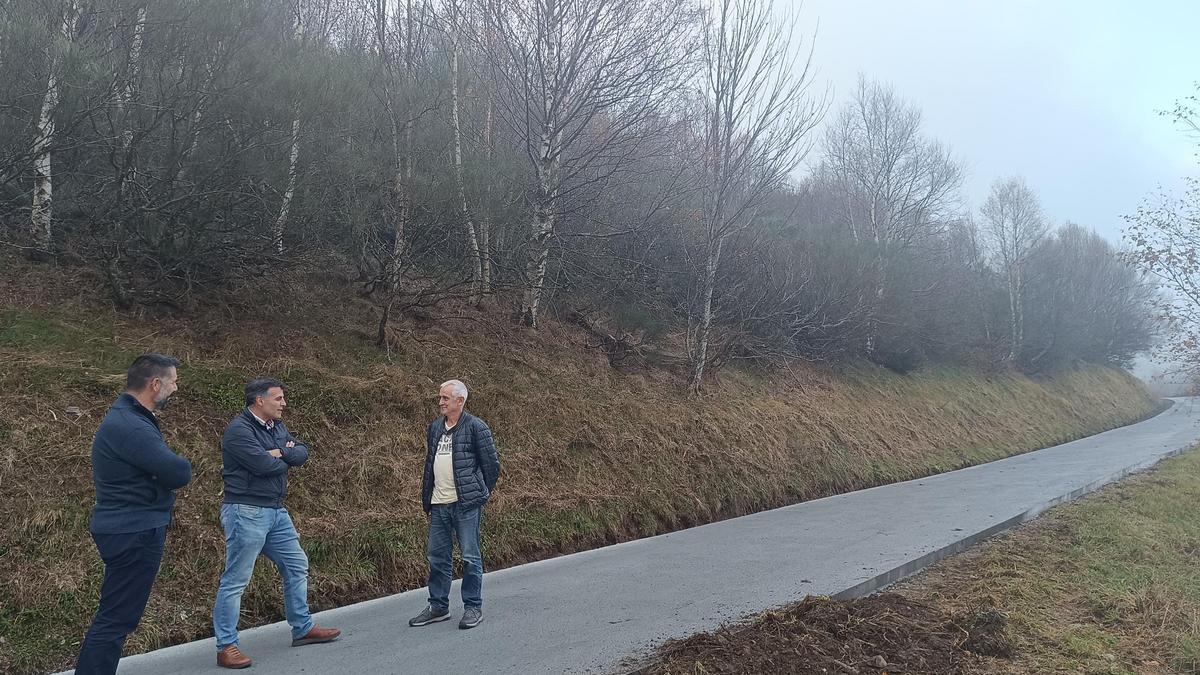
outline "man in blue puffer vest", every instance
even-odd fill
[[[464,411],[468,390],[461,381],[451,380],[440,385],[438,400],[441,416],[430,424],[427,430],[427,453],[423,475],[422,498],[424,510],[430,519],[427,545],[429,602],[428,607],[408,622],[410,626],[422,626],[449,619],[449,594],[453,573],[452,550],[453,539],[458,539],[463,565],[461,590],[464,612],[458,628],[470,629],[482,622],[482,584],[483,570],[480,543],[482,508],[489,498],[499,476],[500,464],[491,431],[483,421]]]
[[[97,430],[92,447],[92,471],[96,498],[89,529],[105,567],[98,610],[83,642],[75,670],[80,675],[115,674],[125,639],[140,622],[162,559],[167,527],[177,491],[191,481],[191,463],[168,448],[153,411],[164,409],[177,388],[179,360],[163,354],[151,353],[137,357],[127,371],[126,390],[111,406]]]
[[[282,577],[286,619],[292,630],[292,646],[329,642],[340,636],[340,630],[313,625],[307,600],[308,559],[299,542],[298,534],[283,501],[287,493],[287,476],[290,468],[302,466],[309,457],[308,447],[288,431],[281,418],[286,405],[284,386],[277,380],[262,378],[250,381],[245,388],[246,408],[227,425],[221,444],[223,463],[224,495],[220,515],[226,542],[226,566],[221,578],[213,612],[218,666],[239,669],[251,666],[251,659],[239,650],[237,629],[241,596],[251,578],[255,562],[260,553],[276,564]]]

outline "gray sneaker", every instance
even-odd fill
[[[459,624],[459,629],[469,629],[479,625],[483,619],[481,608],[467,607]]]
[[[447,620],[451,618],[450,614],[447,608],[437,609],[430,605],[418,615],[409,620],[410,627],[418,627],[427,625],[433,623]]]

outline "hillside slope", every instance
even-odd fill
[[[285,290],[247,285],[244,305],[202,309],[185,318],[116,314],[88,290],[97,284],[76,272],[14,264],[0,274],[0,566],[0,671],[41,671],[69,665],[95,605],[102,568],[86,530],[92,495],[89,452],[94,429],[121,387],[125,365],[138,353],[159,349],[183,358],[179,395],[162,417],[170,445],[193,461],[195,481],[181,492],[160,578],[143,623],[127,648],[136,651],[211,635],[210,611],[224,554],[217,513],[221,496],[219,434],[240,406],[241,387],[250,376],[271,374],[289,384],[288,426],[313,446],[309,465],[293,472],[288,502],[311,560],[310,599],[317,610],[423,585],[425,522],[418,503],[424,426],[435,414],[436,384],[456,376],[472,387],[468,408],[492,424],[505,468],[485,523],[484,554],[492,569],[835,493],[988,461],[1108,429],[1147,415],[1156,404],[1136,380],[1121,371],[1088,365],[1044,379],[943,367],[901,377],[866,365],[835,369],[793,362],[768,372],[728,369],[699,400],[684,397],[678,379],[663,371],[617,373],[577,329],[551,320],[537,333],[511,326],[501,314],[444,307],[438,322],[400,324],[390,355],[370,344],[371,309],[334,281]],[[244,626],[282,618],[277,575],[264,563],[244,596]],[[68,405],[82,409],[78,419],[64,413]]]

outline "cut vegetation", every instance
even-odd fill
[[[317,610],[419,587],[424,583],[425,520],[418,506],[423,430],[434,414],[436,384],[456,376],[471,385],[470,407],[495,429],[504,467],[485,527],[485,562],[489,570],[845,491],[945,471],[1067,441],[1143,418],[1156,408],[1138,382],[1120,370],[1085,365],[1036,380],[1017,374],[941,366],[902,376],[871,366],[826,367],[793,362],[768,371],[728,368],[702,398],[686,398],[680,376],[661,369],[615,371],[580,329],[547,319],[537,333],[513,326],[502,308],[434,322],[397,324],[402,339],[385,355],[359,331],[374,311],[333,281],[282,293],[276,286],[244,288],[245,297],[270,297],[273,307],[268,321],[257,305],[219,307],[182,319],[114,313],[78,289],[96,287],[94,278],[20,263],[0,277],[0,561],[0,671],[35,672],[69,666],[96,604],[102,567],[86,530],[92,496],[89,447],[95,427],[121,387],[123,370],[138,352],[161,349],[183,358],[179,395],[163,419],[170,445],[193,461],[195,481],[181,492],[163,566],[145,618],[126,648],[133,653],[211,635],[210,606],[224,558],[217,512],[221,495],[219,433],[241,404],[241,386],[253,375],[277,375],[289,385],[289,427],[312,444],[312,460],[294,474],[288,501],[311,561],[310,599]],[[278,620],[282,610],[274,568],[261,564],[243,600],[243,626]]]
[[[692,673],[961,673],[976,674],[1071,673],[1139,675],[1200,672],[1200,567],[1195,556],[1200,547],[1200,452],[1193,451],[1072,504],[1056,508],[1036,520],[971,551],[938,563],[926,572],[877,596],[843,602],[809,597],[798,604],[763,614],[754,621],[671,643],[643,673],[649,675]]]

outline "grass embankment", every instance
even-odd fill
[[[1100,674],[1200,673],[1200,457],[1195,449],[1186,455],[1165,461],[1154,470],[1112,486],[1076,504],[1061,507],[989,545],[936,566],[929,572],[895,589],[913,600],[931,604],[962,618],[990,614],[1002,618],[1004,642],[1011,648],[1011,659],[988,658],[979,666],[980,673],[1085,673]]]
[[[311,560],[310,599],[317,610],[420,586],[423,582],[425,525],[418,497],[425,425],[433,416],[436,383],[458,376],[473,388],[468,407],[494,427],[505,468],[485,525],[486,566],[496,568],[867,486],[943,471],[1054,444],[1123,424],[1148,413],[1155,405],[1135,380],[1115,370],[1087,366],[1043,380],[941,367],[903,377],[865,366],[837,372],[801,364],[767,373],[727,370],[701,400],[687,400],[676,377],[665,372],[616,373],[576,329],[550,321],[537,333],[513,327],[500,311],[427,325],[401,324],[390,357],[378,351],[362,333],[373,325],[372,308],[337,283],[305,286],[302,293],[249,287],[244,294],[259,301],[178,318],[135,317],[110,311],[94,294],[95,281],[11,261],[0,280],[0,567],[0,671],[38,671],[68,665],[95,607],[102,568],[86,530],[92,494],[89,447],[96,425],[121,387],[123,370],[134,355],[154,348],[184,358],[179,395],[163,419],[170,445],[193,461],[195,481],[181,492],[161,574],[145,618],[127,649],[140,651],[210,635],[210,608],[224,556],[218,517],[221,489],[218,435],[239,408],[241,386],[250,375],[273,374],[290,384],[288,425],[314,448],[308,466],[293,472],[288,502]],[[243,600],[244,626],[281,618],[277,575],[269,565],[261,565]],[[78,420],[64,415],[67,405],[83,409]]]
[[[1074,503],[1052,509],[1040,518],[975,549],[936,564],[930,570],[875,597],[841,603],[817,597],[761,616],[753,621],[669,645],[644,672],[655,675],[691,673],[962,673],[971,674],[1086,673],[1092,675],[1140,675],[1200,672],[1200,569],[1195,556],[1200,547],[1200,452],[1193,451]]]

